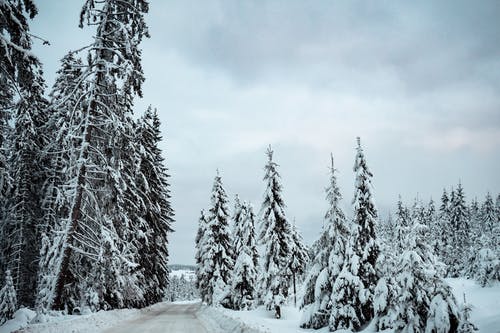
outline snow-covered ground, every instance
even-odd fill
[[[141,310],[129,309],[106,311],[83,315],[47,316],[47,323],[26,325],[35,317],[35,312],[25,309],[21,309],[16,313],[16,317],[0,327],[0,333],[8,333],[24,327],[20,332],[38,332],[42,333],[63,332],[104,332],[111,328],[125,327],[129,321],[134,325],[151,323],[156,325],[159,321],[170,322],[169,316],[174,316],[178,319],[186,315],[193,320],[199,320],[206,331],[211,333],[226,332],[262,333],[301,332],[327,333],[329,329],[325,328],[318,330],[307,330],[299,328],[300,310],[290,306],[282,308],[282,318],[278,320],[274,318],[272,312],[266,311],[263,307],[250,311],[234,311],[226,309],[202,307],[196,306],[197,301],[188,301],[190,302],[160,303]],[[490,287],[482,288],[473,281],[464,279],[446,279],[453,288],[457,299],[462,303],[464,291],[468,302],[474,306],[471,319],[481,333],[500,333],[500,284]],[[374,331],[368,327],[364,332],[368,333]],[[186,309],[187,313],[183,313],[181,309]]]
[[[461,278],[455,279],[446,279],[448,283],[452,286],[455,295],[459,302],[463,304],[463,295],[465,294],[467,303],[472,304],[473,308],[471,315],[471,321],[479,328],[479,332],[490,333],[500,333],[500,284],[496,284],[495,286],[482,288],[476,283],[474,281]]]

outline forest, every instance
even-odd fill
[[[56,56],[61,58],[54,85],[47,87],[42,63],[33,51],[34,43],[51,43],[30,32],[29,22],[39,13],[34,0],[0,0],[0,325],[11,319],[19,309],[32,309],[37,315],[30,323],[42,323],[55,313],[70,315],[120,309],[143,309],[159,303],[201,299],[199,306],[247,312],[261,307],[280,320],[282,308],[292,304],[300,309],[300,328],[336,331],[391,330],[395,332],[475,332],[476,328],[470,317],[472,306],[464,299],[457,299],[447,279],[462,278],[473,280],[484,289],[500,282],[500,194],[486,193],[484,198],[470,198],[459,179],[454,188],[444,188],[439,201],[417,198],[408,204],[400,198],[392,212],[383,216],[378,211],[372,183],[373,176],[360,137],[356,140],[353,172],[354,195],[346,211],[333,155],[325,185],[326,212],[319,236],[312,244],[306,244],[297,224],[288,216],[279,168],[273,147],[268,146],[264,168],[262,200],[255,205],[237,195],[231,204],[222,177],[222,170],[216,171],[208,207],[200,211],[195,240],[195,276],[172,273],[189,266],[169,266],[169,240],[175,224],[170,174],[160,143],[164,141],[158,110],[153,105],[137,114],[134,107],[135,98],[143,98],[143,75],[141,41],[150,37],[145,18],[150,6],[147,0],[84,0],[77,24],[93,37],[82,41],[80,48]]]

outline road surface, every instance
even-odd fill
[[[139,332],[144,333],[178,333],[190,332],[203,333],[210,333],[207,330],[195,315],[200,307],[199,303],[189,304],[166,304],[159,309],[152,310],[152,311],[143,315],[137,319],[125,322],[119,325],[104,331],[106,333],[135,333]]]

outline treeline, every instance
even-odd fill
[[[445,277],[463,277],[475,279],[483,287],[500,280],[500,193],[495,201],[489,191],[482,202],[475,198],[468,204],[463,187],[460,182],[456,188],[449,192],[444,188],[438,208],[432,198],[427,204],[416,198],[410,208],[404,204],[400,198],[397,203],[395,213],[388,216],[379,226],[379,233],[383,242],[390,248],[393,240],[398,238],[398,228],[406,227],[414,220],[426,227],[424,235],[436,256],[444,263]]]
[[[128,307],[140,307],[160,301],[164,296],[168,280],[168,260],[167,237],[173,221],[167,170],[158,145],[161,139],[160,123],[157,111],[150,108],[136,121],[133,116],[133,98],[142,95],[141,87],[144,80],[139,46],[143,37],[149,37],[144,17],[148,10],[148,2],[143,0],[85,0],[80,15],[79,25],[93,30],[93,40],[79,50],[70,52],[62,58],[54,86],[47,93],[40,62],[31,51],[33,36],[29,30],[28,21],[38,13],[32,0],[6,0],[0,2],[0,146],[0,274],[7,277],[1,295],[2,321],[9,317],[11,310],[22,306],[35,308],[42,313],[50,309],[70,311],[76,308],[86,307],[95,310]]]
[[[332,158],[326,196],[328,207],[322,232],[309,249],[304,246],[299,234],[286,217],[281,182],[272,150],[268,150],[268,162],[265,167],[265,185],[264,198],[257,218],[251,205],[236,198],[232,218],[229,213],[228,200],[219,175],[215,178],[210,209],[206,212],[202,211],[196,240],[197,282],[202,298],[207,304],[235,309],[250,309],[263,304],[270,310],[289,301],[294,280],[298,275],[301,282],[299,305],[302,310],[301,327],[318,329],[327,326],[331,332],[344,329],[358,331],[371,324],[378,332],[387,329],[412,332],[473,332],[474,325],[469,321],[470,305],[459,305],[444,277],[451,276],[474,277],[483,285],[499,280],[499,199],[496,208],[489,193],[481,206],[475,201],[468,207],[465,202],[462,186],[443,196],[441,208],[435,209],[433,201],[426,208],[417,201],[410,210],[399,200],[395,217],[391,215],[384,221],[379,217],[372,192],[371,174],[359,138],[354,166],[355,180],[355,194],[350,218],[342,211],[340,203],[342,199]]]

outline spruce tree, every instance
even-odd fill
[[[307,262],[309,260],[307,248],[303,241],[303,239],[294,222],[292,226],[292,242],[291,253],[288,270],[289,269],[292,280],[293,293],[294,297],[294,304],[296,307],[297,301],[297,284],[305,272]]]
[[[448,248],[450,249],[445,262],[448,266],[448,275],[451,277],[457,277],[462,275],[465,270],[466,262],[463,257],[463,253],[466,253],[469,247],[469,234],[470,230],[468,210],[466,205],[464,192],[461,183],[459,183],[456,191],[454,191],[450,203],[450,212],[451,244]]]
[[[353,202],[354,210],[354,227],[356,230],[353,241],[354,250],[359,258],[359,269],[357,273],[363,285],[363,289],[359,292],[363,294],[361,298],[362,302],[362,310],[361,325],[365,324],[373,318],[373,293],[378,280],[376,266],[379,250],[375,233],[375,227],[377,216],[377,212],[372,193],[371,179],[373,176],[368,167],[366,161],[359,137],[357,139],[357,152],[353,170],[356,174],[355,191]]]
[[[17,309],[17,302],[16,291],[14,287],[13,280],[9,269],[5,273],[5,283],[3,287],[0,291],[0,326],[6,321],[13,318],[14,313]]]
[[[91,48],[81,50],[88,51],[80,82],[85,85],[85,93],[80,97],[85,103],[79,115],[82,120],[73,130],[74,145],[69,154],[77,157],[69,168],[73,173],[64,186],[70,194],[70,208],[61,223],[62,230],[54,230],[52,249],[56,247],[54,264],[55,286],[48,286],[46,303],[54,309],[71,309],[84,303],[98,309],[132,306],[143,301],[141,275],[137,258],[137,246],[132,240],[138,231],[135,219],[140,208],[131,159],[137,155],[134,143],[134,123],[131,116],[134,95],[142,96],[141,85],[144,79],[141,66],[139,45],[143,37],[148,35],[143,15],[149,10],[145,0],[135,0],[128,2],[113,0],[100,1],[86,0],[81,12],[80,26],[87,24],[97,29]],[[56,236],[59,232],[62,236],[58,241]]]
[[[202,256],[208,287],[207,285],[206,299],[209,305],[220,306],[218,305],[230,306],[231,301],[229,293],[229,288],[231,277],[231,273],[234,266],[232,243],[232,237],[229,227],[229,217],[228,198],[222,183],[222,179],[218,171],[212,188],[211,203],[208,219],[207,228],[210,232],[205,231],[204,250]]]
[[[0,249],[2,270],[9,269],[11,272],[19,303],[26,306],[34,306],[36,286],[37,264],[39,258],[40,236],[37,229],[37,224],[42,214],[40,209],[41,185],[44,178],[40,151],[47,141],[41,128],[46,120],[46,101],[43,96],[45,87],[41,64],[31,51],[33,35],[29,31],[28,18],[32,20],[37,13],[37,8],[31,0],[21,1],[7,0],[0,3],[0,16],[2,20],[0,27],[0,42],[2,46],[0,53],[0,87],[2,91],[0,95],[0,169],[0,234],[2,238]],[[9,129],[9,122],[13,127]]]
[[[398,256],[393,273],[397,288],[397,296],[391,306],[393,317],[392,328],[399,332],[455,332],[459,316],[457,304],[450,287],[446,283],[439,274],[439,264],[434,255],[432,249],[426,241],[426,226],[422,225],[417,219],[413,219],[409,226],[405,228],[405,235],[401,242],[400,248],[404,249]]]
[[[256,304],[255,300],[257,283],[258,254],[256,246],[255,223],[255,216],[252,205],[247,202],[240,204],[238,199],[238,215],[235,211],[234,217],[238,217],[235,220],[233,242],[233,247],[236,258],[232,275],[231,291],[232,305],[235,310],[245,310],[252,309]]]
[[[169,277],[168,260],[169,255],[168,248],[168,234],[173,231],[174,214],[170,201],[170,185],[168,181],[169,176],[161,150],[158,146],[162,139],[160,128],[160,122],[157,111],[149,107],[137,126],[139,151],[139,169],[135,179],[139,192],[139,198],[143,205],[138,220],[143,222],[138,224],[137,228],[140,232],[140,236],[135,240],[138,251],[137,261],[141,266],[146,284],[144,292],[145,294],[144,305],[154,304],[162,300],[167,286]]]
[[[346,248],[350,230],[345,215],[340,206],[340,202],[342,198],[337,182],[336,170],[334,167],[333,154],[331,158],[330,175],[328,185],[326,188],[326,199],[329,206],[325,215],[325,221],[322,232],[319,238],[315,243],[312,259],[306,271],[307,273],[303,285],[302,299],[300,305],[303,310],[301,321],[301,328],[312,328],[316,329],[328,326],[331,313],[332,303],[331,299],[336,295],[332,294],[334,284],[343,267],[345,258]]]
[[[447,263],[448,254],[449,250],[448,250],[451,245],[450,219],[450,200],[446,191],[446,189],[443,189],[443,193],[441,196],[441,204],[439,208],[438,218],[439,220],[439,225],[438,229],[439,233],[439,240],[438,251],[437,253],[443,262]]]
[[[204,210],[201,210],[200,217],[198,223],[198,229],[195,241],[196,252],[195,256],[196,266],[196,286],[200,294],[202,301],[208,303],[210,298],[208,291],[208,271],[210,268],[206,262],[205,264],[205,259],[210,259],[205,256],[206,251],[206,240],[211,238],[211,234],[210,236],[211,229],[208,228],[208,219],[206,215]]]
[[[285,214],[285,204],[282,195],[282,186],[277,163],[273,161],[273,151],[270,146],[267,150],[268,161],[265,167],[265,173],[264,180],[266,184],[266,189],[264,194],[264,198],[260,212],[260,224],[259,243],[263,245],[264,249],[261,255],[261,262],[260,266],[261,274],[259,278],[260,282],[259,290],[261,303],[265,304],[267,309],[270,310],[277,306],[281,306],[287,298],[290,285],[290,277],[288,271],[291,253],[292,235],[291,226]]]
[[[361,258],[357,255],[355,245],[357,243],[358,233],[358,229],[353,229],[351,236],[346,245],[346,250],[344,256],[344,263],[342,268],[333,285],[331,296],[331,313],[329,317],[329,330],[333,332],[337,330],[345,330],[358,331],[366,321],[366,317],[362,310],[366,303],[366,296],[365,287],[359,274],[360,270]]]

